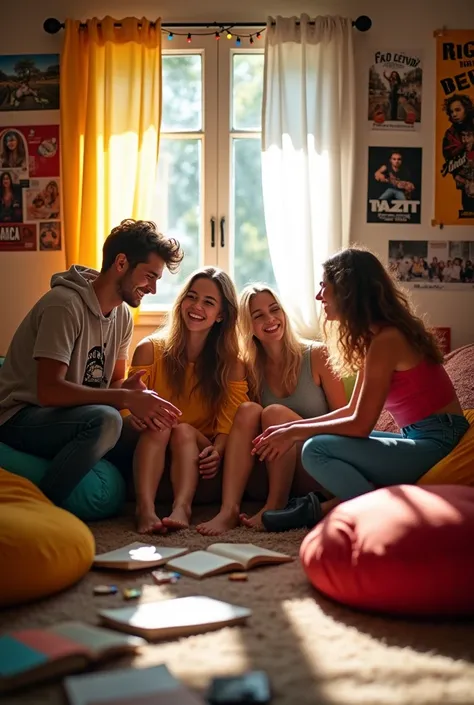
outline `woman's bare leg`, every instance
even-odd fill
[[[136,498],[136,515],[137,529],[139,533],[161,533],[166,530],[160,518],[156,515],[155,502],[158,486],[164,470],[166,449],[170,439],[171,429],[161,431],[155,431],[147,430],[142,432],[137,443],[133,459],[133,469]]]
[[[213,536],[218,535],[236,527],[239,523],[240,506],[245,489],[255,461],[254,456],[251,455],[252,441],[260,432],[262,407],[254,402],[245,402],[238,408],[226,446],[223,471],[223,487],[221,508],[218,514],[211,520],[198,525],[197,530],[200,534]]]
[[[288,501],[296,467],[299,449],[294,445],[287,453],[273,461],[267,461],[266,465],[268,476],[269,490],[267,499],[263,508],[251,518],[242,515],[241,520],[244,525],[250,528],[262,528],[261,518],[264,511],[280,509],[285,507]],[[277,425],[302,419],[297,414],[283,405],[275,404],[265,408],[262,413],[262,428],[266,429],[270,426]]]
[[[192,504],[199,480],[199,454],[204,447],[210,445],[210,441],[202,434],[189,424],[181,423],[172,429],[170,440],[171,460],[171,467],[170,474],[174,497],[172,511],[169,516],[163,518],[162,523],[167,529],[177,530],[189,527],[192,510]]]

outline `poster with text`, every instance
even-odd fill
[[[33,251],[37,250],[37,225],[20,223],[0,223],[0,252],[17,251]]]
[[[25,54],[23,55],[0,55],[0,111],[59,110],[59,74],[60,70],[58,54]]]
[[[409,147],[369,147],[368,162],[368,178],[367,223],[404,223],[419,224],[421,220],[421,192],[422,152],[421,148]]]
[[[474,30],[443,30],[436,38],[437,49],[436,76],[436,111],[435,202],[434,224],[453,225],[474,225]]]
[[[33,125],[29,126],[0,127],[0,228],[5,228],[0,239],[0,251],[21,250],[31,249],[30,243],[32,234],[38,237],[38,228],[35,222],[61,219],[61,202],[59,131],[59,125]],[[8,229],[9,224],[18,224],[18,229]],[[27,226],[23,231],[21,225]]]
[[[373,130],[419,130],[421,123],[423,71],[421,55],[417,52],[387,51],[374,51],[369,71],[368,118]]]
[[[457,289],[461,290],[474,289],[474,241],[465,241],[389,240],[389,267],[399,281],[410,283],[415,288],[440,289]]]

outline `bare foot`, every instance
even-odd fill
[[[136,517],[137,529],[138,533],[144,534],[147,533],[166,533],[166,528],[159,517],[158,517],[154,511],[146,512],[137,511]]]
[[[265,506],[257,513],[251,517],[246,514],[240,514],[240,523],[249,528],[261,530],[265,530],[262,523],[262,516],[265,511],[269,508]]]
[[[223,509],[212,519],[210,521],[199,524],[196,528],[200,534],[210,536],[216,536],[224,533],[238,526],[239,522],[239,512],[238,507],[234,509]]]
[[[178,530],[182,529],[189,528],[189,524],[191,516],[191,511],[189,508],[182,506],[178,506],[174,508],[169,516],[163,518],[162,522],[165,527],[170,530]]]

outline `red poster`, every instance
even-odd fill
[[[0,224],[0,251],[4,252],[13,251],[33,251],[37,250],[37,224],[15,224]]]
[[[58,177],[60,173],[59,136],[59,125],[41,125],[37,126],[27,126],[0,128],[0,169],[13,170],[19,179]]]

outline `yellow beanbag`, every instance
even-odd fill
[[[417,484],[422,485],[437,485],[446,484],[474,486],[474,409],[463,412],[470,424],[470,427],[455,448],[444,458],[432,468],[419,480]]]
[[[68,587],[80,579],[91,567],[95,551],[94,538],[85,524],[68,512],[53,505],[32,482],[0,468],[0,606],[16,604],[47,596]]]

